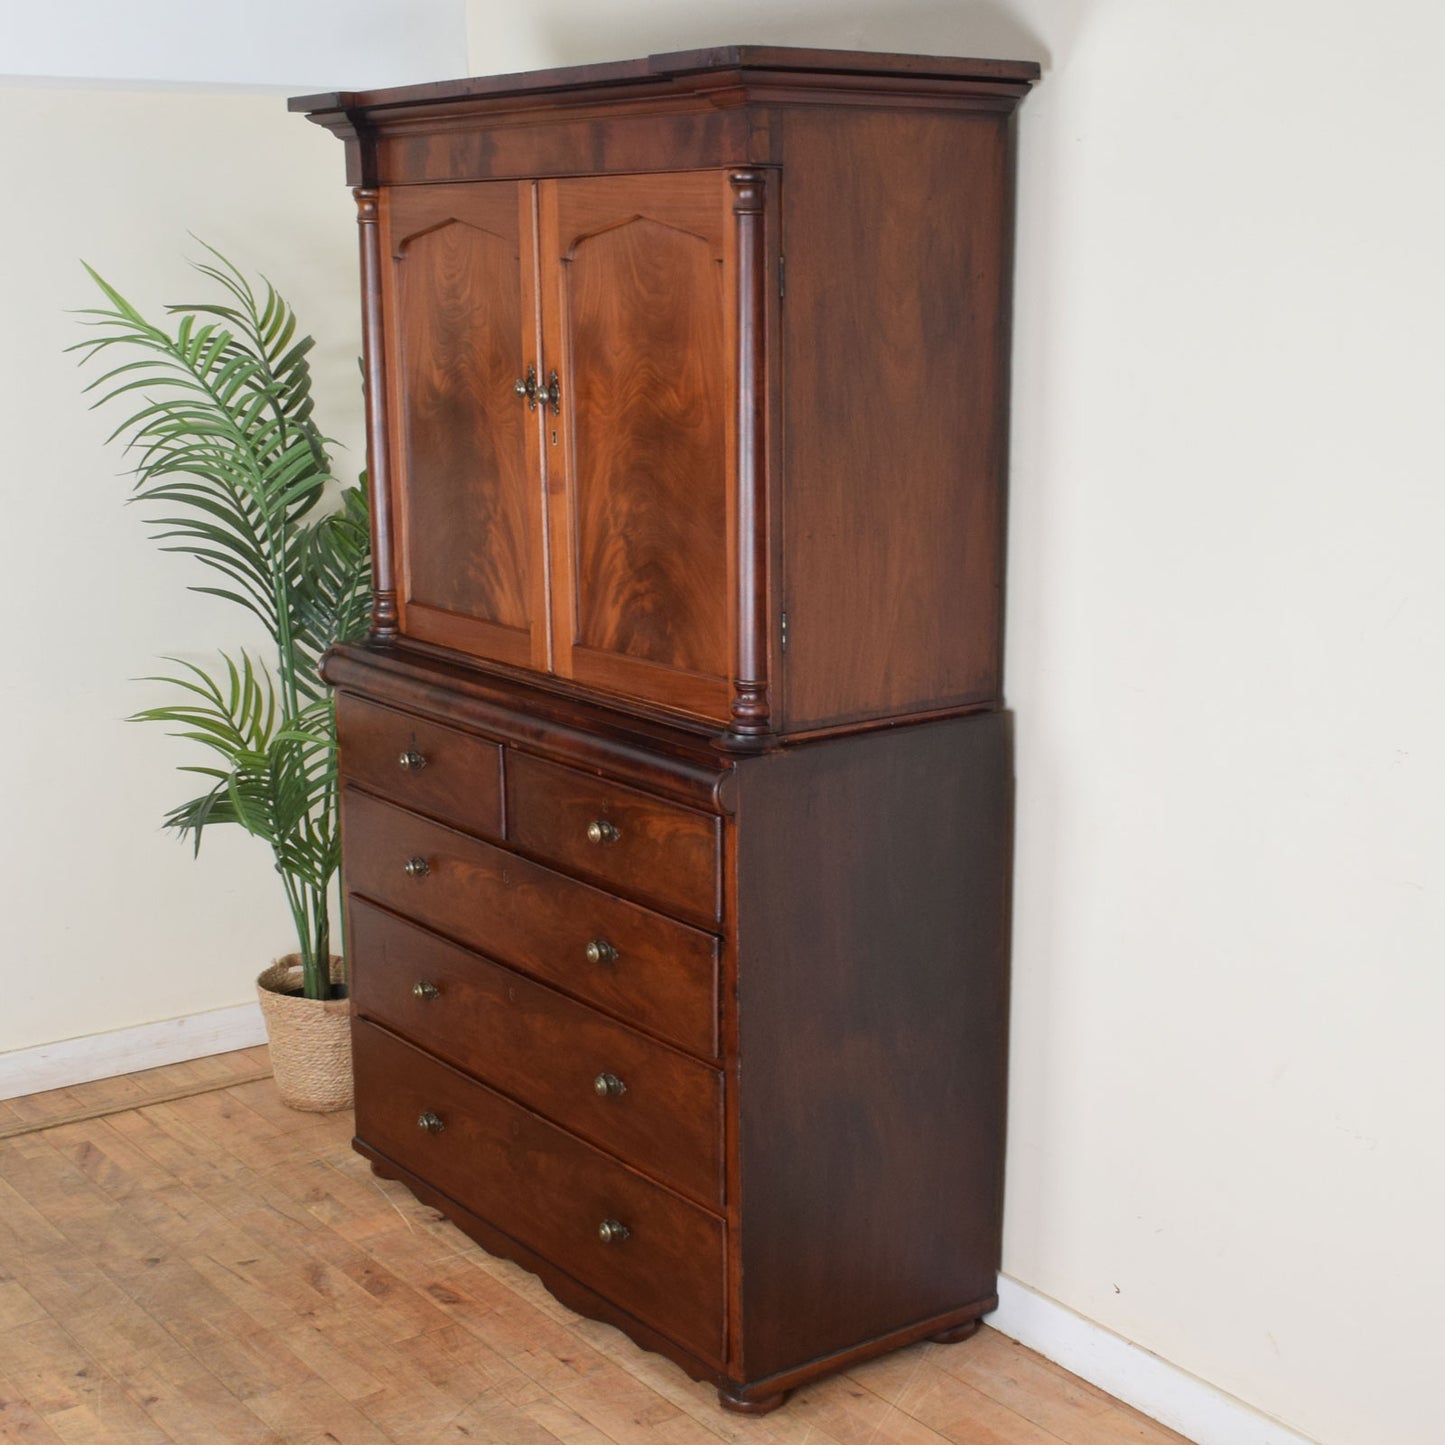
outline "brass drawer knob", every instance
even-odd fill
[[[623,1224],[617,1220],[606,1219],[599,1224],[598,1231],[599,1237],[603,1243],[613,1245],[623,1243],[630,1235],[630,1230]]]
[[[401,753],[398,761],[400,768],[404,771],[418,771],[425,767],[427,762],[425,756],[414,750],[410,749]]]
[[[585,950],[587,960],[593,964],[614,963],[619,956],[618,950],[606,940],[600,938],[589,941]]]
[[[404,871],[407,876],[418,879],[427,876],[430,871],[429,865],[424,857],[414,856],[404,864]]]
[[[614,1074],[608,1073],[601,1073],[594,1079],[594,1090],[599,1097],[604,1099],[621,1097],[626,1091],[626,1084]]]
[[[430,1134],[440,1133],[444,1127],[443,1121],[434,1112],[427,1110],[418,1117],[418,1126],[421,1130]]]
[[[413,987],[412,992],[415,998],[422,1001],[429,1001],[438,997],[440,991],[434,983],[424,979],[416,982]]]
[[[620,837],[620,832],[613,824],[605,820],[595,820],[589,823],[586,831],[589,842],[598,845],[615,843]]]

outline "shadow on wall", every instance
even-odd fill
[[[763,44],[1038,60],[1047,71],[1051,59],[1035,30],[1006,5],[980,0],[976,3],[952,3],[948,0],[885,0],[853,7],[810,0],[689,7],[675,3],[662,7],[648,0],[583,10],[572,0],[542,0],[531,12],[538,48],[547,54],[546,64],[572,65],[719,45]],[[1072,12],[1083,7],[1084,0],[1069,0],[1060,8]]]

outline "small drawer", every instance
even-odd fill
[[[516,847],[622,892],[710,927],[721,918],[720,819],[610,782],[602,778],[509,750],[507,761],[508,838]]]
[[[340,774],[345,777],[405,806],[489,837],[501,837],[502,751],[500,745],[450,727],[341,693],[336,699]]]
[[[722,1220],[626,1168],[598,1150],[371,1024],[353,1022],[357,1138],[705,1360],[720,1363],[723,1346],[724,1226]]]
[[[404,810],[349,786],[341,797],[346,889],[516,968],[691,1052],[711,1057],[717,1055],[719,941],[714,937]]]
[[[356,1010],[700,1202],[717,1208],[721,1202],[722,1075],[719,1071],[640,1034],[559,993],[355,898],[351,905],[348,938],[350,991]]]

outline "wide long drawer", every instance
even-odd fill
[[[692,1052],[717,1056],[718,939],[349,787],[342,790],[347,889],[529,973]]]
[[[358,1138],[705,1360],[720,1362],[723,1348],[724,1225],[721,1220],[617,1163],[605,1154],[373,1025],[357,1019],[352,1025]]]
[[[356,1010],[691,1197],[716,1208],[721,1202],[722,1076],[718,1070],[636,1032],[555,991],[358,899],[352,900],[348,935],[349,983]]]

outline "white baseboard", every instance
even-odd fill
[[[999,1308],[985,1320],[990,1326],[1179,1433],[1197,1445],[1318,1445],[1313,1441],[1210,1384],[1009,1277],[999,1277]]]
[[[259,1004],[253,1002],[153,1023],[0,1053],[0,1100],[46,1091],[262,1044],[267,1040]]]

